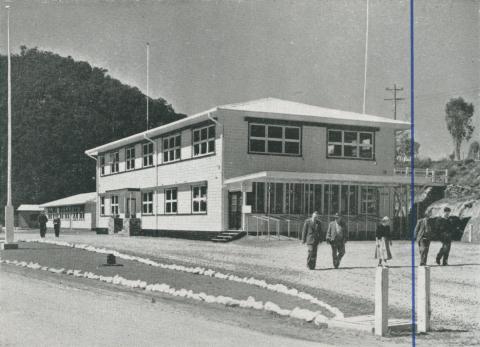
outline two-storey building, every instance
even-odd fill
[[[88,150],[86,154],[97,160],[97,227],[107,228],[111,216],[141,218],[141,227],[146,235],[184,235],[190,238],[230,230],[242,230],[252,232],[298,232],[301,221],[315,210],[320,212],[325,224],[336,211],[345,216],[349,224],[350,233],[360,236],[373,231],[379,216],[401,217],[407,215],[411,181],[408,172],[398,174],[394,167],[396,131],[409,129],[410,123],[376,116],[323,108],[274,98],[268,98],[243,103],[220,106],[159,127]],[[422,177],[415,177],[419,186],[444,184],[431,171]]]

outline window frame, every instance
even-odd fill
[[[273,155],[301,157],[302,155],[302,137],[303,129],[301,125],[283,124],[266,123],[254,122],[248,122],[248,154]],[[272,152],[268,150],[268,142],[271,141],[281,142],[282,148],[282,152]],[[269,137],[268,132],[269,127],[278,127],[282,129],[282,137],[280,138]],[[264,141],[265,151],[258,151],[252,150],[251,140]],[[299,135],[298,139],[290,139],[286,138],[286,128],[291,128],[298,129],[298,133]],[[264,137],[256,136],[252,136],[252,126],[259,126],[264,127],[265,133]],[[298,153],[286,153],[286,143],[298,143]]]
[[[142,215],[153,215],[154,213],[154,192],[152,191],[143,191],[142,194]],[[147,210],[145,213],[145,205]],[[147,199],[144,198],[147,197]]]
[[[102,196],[100,198],[100,216],[105,216],[105,198],[106,197]]]
[[[375,161],[375,131],[348,129],[331,128],[327,128],[326,132],[326,155],[327,159],[339,159],[360,160]],[[355,131],[356,135],[356,143],[351,143],[345,142],[345,133],[350,133]],[[362,144],[361,145],[360,140],[361,134],[367,134],[371,135],[372,143],[368,145]],[[337,146],[341,146],[341,155],[333,155],[329,153],[329,145]],[[345,147],[356,147],[357,156],[345,156]],[[341,138],[340,142],[336,141],[330,141],[330,132],[341,132]],[[361,149],[366,147],[371,149],[371,157],[361,157],[360,153]]]
[[[104,176],[105,174],[106,159],[104,154],[103,154],[99,156],[99,160],[100,176]]]
[[[116,216],[119,215],[119,196],[117,195],[111,195],[110,198],[110,211],[112,216]]]
[[[136,156],[135,145],[124,148],[125,149],[125,167],[126,171],[136,170],[135,169],[135,164]],[[133,157],[132,154],[132,150],[133,152]]]
[[[162,138],[162,163],[169,163],[182,160],[181,159],[181,132],[167,136],[163,137]],[[171,147],[169,145],[170,141],[173,137],[174,145],[175,146]],[[167,141],[168,146],[165,149],[165,141]],[[173,159],[170,159],[170,154],[173,153]],[[177,146],[177,137],[179,139],[179,143]],[[165,154],[167,154],[167,160],[165,160]],[[177,154],[178,152],[178,156],[177,158]]]
[[[208,185],[206,184],[198,184],[196,185],[192,185],[191,188],[191,208],[192,214],[207,214],[208,210]],[[199,197],[195,197],[195,188],[198,188],[199,193]],[[202,201],[206,202],[205,203],[205,209],[203,212],[201,208],[202,204]],[[195,211],[195,202],[198,202],[198,207],[199,207],[198,211]],[[202,196],[202,190],[203,186],[205,189],[205,194],[206,195]]]
[[[216,152],[216,124],[210,124],[200,127],[192,128],[192,158],[205,156],[217,153]],[[204,128],[207,132],[207,138],[202,140],[201,137],[201,133]],[[202,143],[206,143],[206,153],[201,153]],[[199,134],[199,140],[195,141],[195,134],[197,131]],[[214,131],[213,137],[210,137],[210,128],[214,128],[213,133]],[[210,142],[213,142],[213,150],[211,151],[209,150]],[[198,154],[195,154],[195,148],[197,145],[199,149]]]
[[[154,159],[153,159],[155,151],[154,144],[155,143],[149,142],[145,142],[143,143],[142,144],[142,167],[150,167],[154,166]],[[151,145],[152,151],[150,152],[146,152],[145,149],[146,147],[148,151]],[[147,164],[145,164],[145,162],[147,159]]]
[[[170,188],[166,188],[164,191],[164,206],[165,204],[164,213],[167,214],[178,214],[178,188],[176,187],[172,187]],[[168,193],[166,192],[170,192],[170,194],[171,198],[169,200],[167,197]],[[175,192],[176,199],[173,199],[173,192]],[[167,211],[167,206],[169,206],[170,204],[170,212]],[[175,211],[173,211],[173,204],[175,204]]]
[[[119,150],[114,151],[110,152],[110,172],[111,174],[116,173],[120,172],[119,171],[120,154]]]

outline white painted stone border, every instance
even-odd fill
[[[272,291],[296,297],[317,305],[329,311],[333,314],[335,319],[344,319],[344,314],[339,309],[328,304],[314,297],[310,294],[300,291],[294,288],[289,288],[282,284],[270,284],[263,280],[253,278],[241,277],[230,274],[224,274],[210,269],[206,269],[202,267],[188,267],[181,265],[159,263],[148,258],[143,258],[122,253],[115,250],[111,250],[103,248],[99,248],[85,244],[75,244],[62,241],[31,239],[25,239],[19,241],[29,242],[33,242],[51,244],[73,248],[104,254],[113,254],[115,257],[126,260],[135,261],[148,265],[161,268],[195,274],[218,278],[256,286]]]
[[[178,290],[166,284],[147,284],[147,282],[139,280],[129,280],[117,275],[113,276],[104,276],[89,272],[83,272],[80,270],[67,270],[63,268],[58,269],[40,265],[37,263],[13,260],[5,260],[0,258],[1,263],[59,274],[64,274],[76,277],[81,277],[108,283],[125,286],[125,287],[142,289],[151,292],[157,292],[178,297],[183,297],[195,300],[235,307],[247,308],[266,311],[275,313],[281,316],[290,317],[319,325],[328,321],[327,317],[323,316],[320,312],[315,312],[297,307],[292,310],[282,309],[274,303],[269,301],[265,302],[265,304],[261,301],[256,301],[251,295],[245,300],[240,300],[225,296],[220,296],[209,295],[203,292],[195,293],[191,290],[182,289]]]

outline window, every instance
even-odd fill
[[[79,212],[78,210],[79,218],[78,216],[79,220],[84,220],[85,214],[84,208],[83,206],[79,206]]]
[[[119,171],[119,151],[114,152],[110,153],[110,158],[111,162],[110,167],[110,171],[111,173],[115,173]]]
[[[153,214],[153,192],[144,192],[142,195],[142,214]]]
[[[193,156],[199,156],[215,152],[215,125],[208,126],[196,129],[193,130]]]
[[[361,213],[369,215],[378,215],[378,210],[379,192],[376,187],[361,187]]]
[[[249,137],[249,153],[260,153],[286,155],[301,155],[301,136],[300,127],[294,126],[270,125],[249,123],[250,130]]]
[[[374,132],[369,132],[348,131],[340,130],[328,130],[328,157],[335,158],[372,159],[374,158],[373,150]]]
[[[49,208],[47,209],[48,213],[47,212],[48,216],[48,219],[52,219],[55,218],[54,215],[54,208]]]
[[[119,197],[115,195],[112,195],[111,198],[111,215],[116,216],[119,214]]]
[[[198,186],[193,186],[192,189],[192,212],[195,213],[206,213],[207,211],[207,186],[205,185],[200,185]]]
[[[133,170],[135,167],[135,147],[128,147],[130,148],[126,148],[126,170]]]
[[[105,197],[100,197],[100,215],[105,215]]]
[[[170,189],[166,189],[165,192],[165,213],[168,214],[172,214],[177,213],[177,190],[176,188],[172,188]]]
[[[148,143],[144,143],[142,147],[143,147],[143,167],[153,166],[153,143],[149,142]]]
[[[72,219],[74,220],[78,220],[79,218],[79,208],[77,207],[72,207]]]
[[[103,155],[102,154],[99,158],[100,174],[101,175],[105,175],[105,156]]]
[[[247,195],[247,205],[253,206],[252,207],[252,213],[265,213],[265,183],[263,182],[252,182],[252,192],[248,192]]]
[[[163,161],[164,163],[173,161],[180,160],[181,154],[181,136],[180,134],[176,134],[168,137],[163,138]]]

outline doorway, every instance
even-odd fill
[[[229,218],[228,225],[230,230],[242,230],[242,192],[229,192]]]

